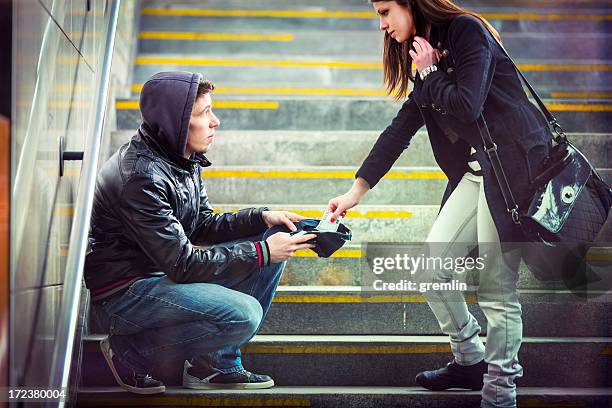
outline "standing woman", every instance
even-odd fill
[[[516,378],[522,376],[522,368],[517,358],[522,336],[521,308],[516,290],[520,254],[510,248],[510,243],[523,240],[519,229],[512,221],[479,134],[477,122],[482,113],[493,137],[506,174],[512,175],[509,183],[520,206],[530,197],[528,185],[541,170],[551,144],[549,127],[544,117],[527,98],[513,65],[496,41],[499,35],[485,19],[446,0],[402,0],[386,1],[370,0],[380,19],[380,28],[384,33],[383,65],[386,87],[399,99],[407,98],[397,115],[382,133],[356,174],[356,180],[348,192],[329,201],[328,208],[336,217],[358,204],[364,195],[387,173],[419,128],[426,126],[436,161],[449,180],[442,202],[442,207],[427,238],[428,243],[446,243],[437,255],[444,256],[456,253],[459,242],[478,242],[480,254],[488,253],[487,269],[480,271],[479,304],[487,319],[487,341],[485,347],[478,335],[481,330],[475,318],[469,313],[462,292],[429,291],[425,296],[442,329],[449,337],[454,358],[446,367],[417,374],[416,382],[432,391],[453,388],[482,389],[482,407],[516,407]],[[444,271],[433,271],[430,280],[448,281],[452,278]],[[417,74],[413,75],[411,67],[414,62]],[[414,84],[412,92],[408,94],[410,82]]]

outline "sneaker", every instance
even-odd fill
[[[106,361],[116,381],[121,387],[127,391],[138,394],[149,394],[164,393],[166,389],[163,383],[153,378],[147,373],[138,373],[121,362],[117,356],[115,356],[110,346],[109,338],[107,337],[100,342],[100,347]]]
[[[453,359],[447,366],[436,370],[420,372],[416,377],[416,381],[420,386],[433,391],[440,391],[452,388],[459,388],[473,390],[481,390],[483,387],[483,377],[488,368],[488,364],[483,360],[473,365],[465,366],[460,365]]]
[[[254,374],[244,369],[240,371],[227,374],[222,373],[211,368],[205,368],[195,367],[185,360],[183,375],[183,387],[194,389],[262,389],[274,387],[274,382],[272,378],[266,375]]]

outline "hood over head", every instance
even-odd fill
[[[199,83],[203,78],[201,74],[188,72],[161,72],[152,76],[143,86],[140,96],[140,110],[148,135],[171,153],[183,157],[186,149],[188,135],[189,123]]]

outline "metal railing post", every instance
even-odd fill
[[[100,148],[103,131],[104,119],[110,79],[112,61],[120,2],[122,0],[111,0],[109,20],[105,37],[105,51],[96,95],[94,127],[93,132],[87,136],[75,210],[75,214],[72,225],[66,263],[62,299],[54,346],[49,385],[53,389],[65,389],[68,393],[68,386],[74,339],[79,311],[84,261],[88,242],[88,237]],[[65,401],[60,401],[57,406],[64,407]]]

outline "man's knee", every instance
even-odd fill
[[[245,337],[250,337],[255,333],[261,322],[263,317],[263,311],[259,301],[253,297],[245,294],[234,304],[227,323],[232,326],[232,330],[240,331]]]

